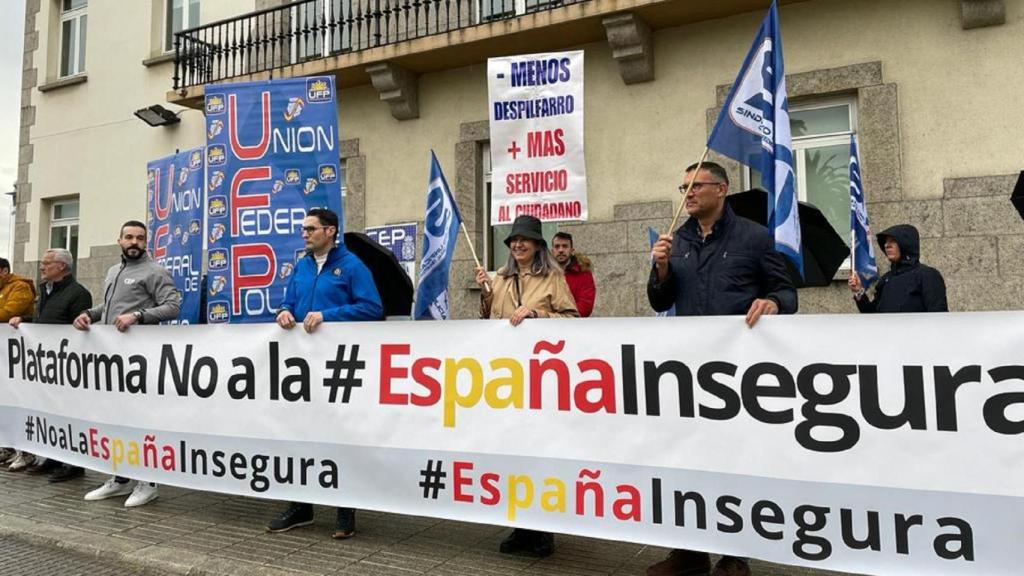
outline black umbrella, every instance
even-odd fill
[[[839,267],[849,255],[849,247],[837,233],[820,210],[811,204],[799,202],[798,215],[800,223],[804,270],[803,279],[789,258],[784,258],[794,284],[798,287],[830,285]],[[767,192],[757,188],[727,196],[726,201],[736,214],[764,225],[767,220]]]
[[[1014,189],[1011,195],[1011,201],[1023,219],[1024,217],[1024,171],[1022,171],[1018,179]]]
[[[356,232],[346,232],[343,237],[347,249],[356,255],[370,270],[384,306],[386,316],[410,316],[413,302],[413,285],[408,275],[392,252],[379,244],[365,234]]]

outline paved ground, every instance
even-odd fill
[[[36,563],[68,558],[85,563],[57,571],[49,569],[38,574],[121,574],[113,569],[130,567],[129,573],[149,571],[196,576],[250,575],[261,576],[338,575],[395,576],[501,576],[526,575],[603,576],[643,576],[645,567],[665,557],[666,549],[570,536],[557,536],[555,554],[543,560],[499,554],[497,548],[507,529],[492,526],[362,511],[357,515],[358,536],[348,541],[332,541],[333,509],[318,507],[315,525],[282,534],[265,533],[264,522],[282,507],[281,503],[162,486],[160,498],[147,506],[125,510],[122,498],[86,503],[81,496],[107,477],[90,471],[85,478],[59,484],[48,484],[46,478],[4,471],[0,471],[0,557],[6,557],[7,546],[20,558],[32,558]],[[828,576],[836,573],[754,563],[756,576]],[[37,574],[32,570],[11,572],[10,565],[0,562],[0,574]]]
[[[51,576],[57,574],[64,576],[131,576],[139,574],[138,570],[115,560],[100,559],[64,549],[57,549],[45,545],[35,544],[15,537],[0,537],[0,576]],[[161,576],[156,572],[150,572],[151,576]]]

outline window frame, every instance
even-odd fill
[[[192,0],[183,0],[182,21],[182,26],[181,30],[173,30],[173,19],[170,13],[174,0],[164,0],[163,19],[164,23],[163,30],[163,37],[161,43],[163,50],[165,54],[174,52],[175,34],[193,27],[190,23],[193,8],[191,8]],[[196,0],[196,26],[200,25],[201,5],[202,0]]]
[[[88,0],[81,6],[67,10],[63,9],[65,0],[59,0],[58,49],[58,79],[69,78],[85,74],[86,70],[85,61],[86,49],[82,37],[83,23],[85,26],[85,41],[88,37],[87,27],[88,23]],[[67,22],[72,22],[72,31],[67,53],[69,55],[65,63],[65,50],[64,27]]]
[[[345,8],[346,4],[345,0],[318,0],[311,3],[292,6],[290,11],[291,27],[296,39],[291,44],[290,54],[292,63],[296,63],[323,58],[352,51],[352,43],[351,34],[344,25]],[[302,23],[300,9],[313,9],[314,26],[318,13],[317,8],[321,5],[325,22],[334,22],[335,2],[342,13],[337,26],[328,25],[323,38],[318,38],[320,31],[311,32],[315,35],[312,43],[313,51],[303,52],[308,46],[307,42],[299,40],[299,28]],[[318,52],[316,49],[318,43],[322,43]],[[337,50],[334,46],[336,39],[338,44]]]
[[[71,245],[72,237],[78,238],[80,233],[81,205],[80,198],[76,197],[70,197],[50,201],[48,234],[47,239],[47,249],[62,248],[72,253],[76,268],[78,261],[79,243],[78,239]],[[56,214],[58,207],[75,204],[79,214],[74,217],[57,218]],[[54,246],[54,231],[58,229],[66,229],[64,246]]]

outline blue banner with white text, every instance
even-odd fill
[[[205,86],[205,110],[207,121],[207,159],[209,178],[209,228],[207,320],[211,323],[273,321],[296,261],[305,252],[301,235],[302,221],[310,208],[327,208],[336,212],[343,227],[334,77],[324,76]]]
[[[201,280],[203,240],[203,208],[205,200],[203,147],[198,147],[147,163],[147,213],[148,247],[154,259],[169,271],[182,298],[179,317],[164,324],[197,324],[200,318]]]

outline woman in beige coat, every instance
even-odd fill
[[[480,316],[484,319],[508,319],[514,327],[527,318],[574,318],[579,316],[575,303],[562,271],[549,252],[541,231],[541,222],[533,216],[519,216],[504,243],[511,249],[507,264],[498,270],[493,281],[482,267],[477,268],[476,282],[482,287]],[[523,529],[516,529],[502,542],[499,549],[503,553],[522,552],[541,557],[550,555],[553,551],[554,542],[552,533]]]
[[[482,267],[477,268],[476,283],[482,286],[480,318],[485,319],[509,319],[512,325],[517,326],[526,318],[563,318],[579,316],[574,300],[562,271],[549,252],[541,231],[541,222],[533,216],[520,216],[514,221],[512,230],[504,242],[510,249],[509,258],[505,266],[499,268],[493,281]]]

